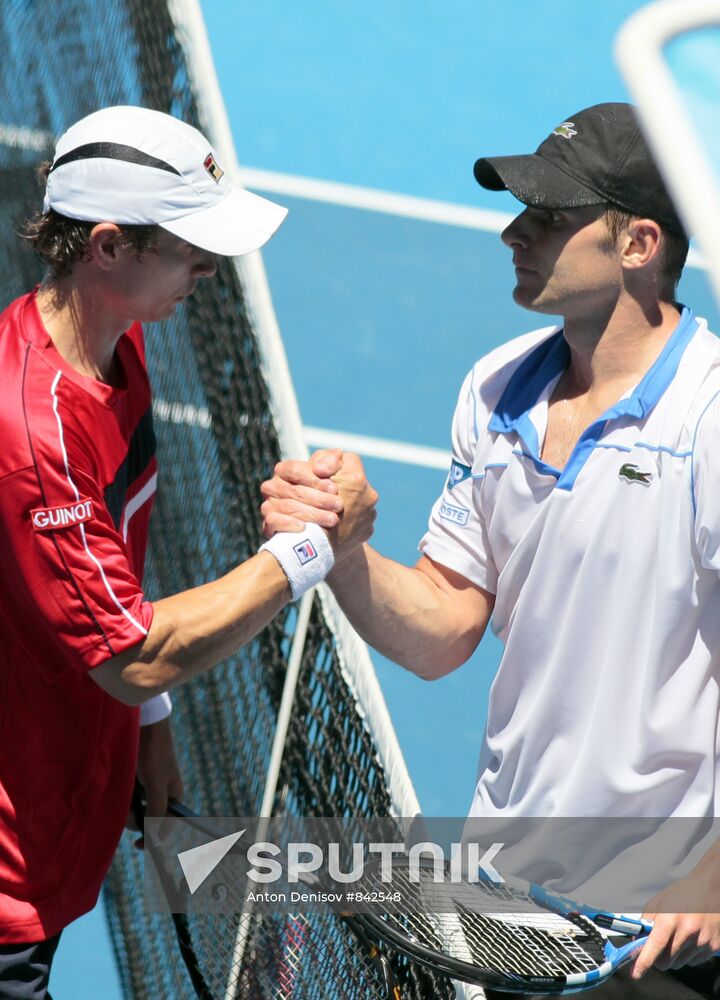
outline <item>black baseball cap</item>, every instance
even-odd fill
[[[508,190],[525,205],[550,209],[564,209],[610,203],[637,215],[653,219],[669,229],[682,233],[684,229],[640,129],[634,107],[625,103],[603,103],[582,110],[557,126],[533,154],[477,159],[474,168],[475,179],[488,190]]]

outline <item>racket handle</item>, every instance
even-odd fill
[[[142,833],[143,829],[147,803],[145,796],[145,789],[136,777],[130,806],[134,819],[139,831]]]

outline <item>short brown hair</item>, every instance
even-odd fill
[[[688,255],[689,243],[687,236],[683,233],[669,229],[659,223],[663,236],[661,252],[662,256],[662,265],[660,293],[664,301],[673,301],[678,283]],[[614,205],[607,205],[604,217],[608,234],[614,247],[622,231],[633,221],[642,217]]]
[[[37,213],[27,221],[20,233],[32,245],[37,255],[51,270],[54,278],[71,274],[73,264],[89,260],[89,236],[96,222],[71,219],[50,209],[47,213]],[[119,225],[122,235],[121,245],[130,249],[138,256],[156,251],[158,225]],[[42,184],[46,181],[51,164],[47,161],[38,168],[38,177]]]

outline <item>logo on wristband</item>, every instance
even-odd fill
[[[318,553],[308,537],[301,542],[293,546],[293,550],[296,554],[300,565],[302,566],[317,558]]]

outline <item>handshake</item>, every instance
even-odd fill
[[[308,461],[290,460],[278,463],[275,468],[273,478],[264,482],[260,488],[264,500],[261,507],[264,536],[269,539],[279,532],[301,532],[307,524],[317,524],[326,531],[337,564],[371,537],[374,527],[378,494],[368,482],[360,459],[357,455],[337,450],[317,451]]]

